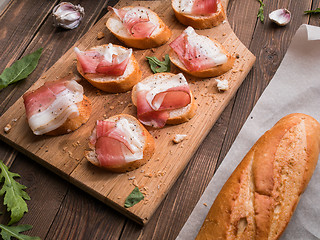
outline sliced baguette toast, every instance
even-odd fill
[[[94,86],[99,89],[106,92],[113,93],[117,93],[129,91],[133,86],[141,80],[141,74],[142,74],[137,61],[133,54],[131,55],[126,68],[123,74],[119,76],[111,76],[103,74],[97,73],[85,73],[81,65],[80,61],[77,61],[77,69],[80,74]],[[101,45],[88,49],[88,51],[106,47],[109,45]],[[117,45],[113,45],[113,47],[118,48],[127,49]]]
[[[130,128],[135,137],[142,143],[141,151],[143,152],[142,158],[119,163],[121,164],[102,165],[98,159],[96,150],[96,146],[89,141],[89,146],[90,150],[85,152],[85,156],[89,162],[97,166],[108,170],[114,172],[124,172],[133,170],[145,164],[151,158],[154,153],[155,149],[155,145],[153,137],[150,134],[145,128],[137,119],[130,115],[124,114],[120,114],[111,117],[105,120],[106,121],[115,122],[116,123],[125,119],[129,124],[132,124]],[[95,134],[95,128],[90,138],[92,138]]]
[[[190,90],[190,95],[191,101],[187,106],[169,111],[169,118],[167,119],[166,124],[171,124],[173,125],[178,124],[189,121],[195,114],[196,112],[197,107],[195,103],[195,100],[193,96],[191,91]],[[154,82],[158,84],[162,82],[165,82],[172,77],[176,75],[172,73],[158,73],[150,76],[141,81],[141,84]],[[137,106],[137,85],[135,85],[132,90],[132,101],[135,106]],[[183,78],[185,77],[181,74]]]
[[[172,0],[172,7],[174,11],[176,17],[181,24],[188,26],[192,26],[193,28],[200,29],[205,29],[212,28],[219,25],[220,24],[224,21],[226,17],[225,12],[223,6],[219,0],[219,2],[217,7],[217,11],[218,12],[207,15],[195,15],[191,13],[187,13],[181,7],[181,2],[188,2],[186,1],[192,2],[189,0]]]
[[[211,66],[208,68],[197,70],[190,70],[181,60],[178,55],[174,50],[171,46],[171,48],[169,52],[169,57],[172,63],[179,68],[184,72],[196,77],[205,78],[211,77],[215,77],[223,74],[231,69],[234,63],[235,59],[226,49],[224,46],[215,40],[202,35],[197,35],[191,27],[188,27],[183,33],[183,34],[188,31],[192,32],[192,38],[195,34],[199,39],[199,37],[203,39],[208,42],[209,41],[212,46],[208,48],[207,52],[213,52],[216,50],[211,50],[211,47],[218,49],[219,53],[225,56],[225,61],[216,65]],[[201,41],[195,40],[196,44],[198,48],[204,49],[204,44],[201,43]],[[197,59],[197,55],[194,60],[195,62]],[[171,42],[170,47],[172,44]]]
[[[122,21],[114,12],[111,16],[107,21],[106,26],[111,32],[115,36],[122,42],[127,46],[136,48],[141,49],[147,49],[157,47],[162,45],[168,41],[171,36],[171,31],[159,17],[157,14],[149,9],[140,6],[138,7],[128,6],[119,10],[123,10],[128,11],[132,10],[136,11],[136,10],[145,12],[148,16],[150,21],[156,25],[156,28],[149,37],[137,38],[132,35],[124,26]]]

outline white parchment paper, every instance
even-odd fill
[[[288,114],[296,112],[304,113],[309,115],[320,121],[320,28],[308,25],[302,25],[297,31],[281,64],[273,78],[263,93],[244,125],[221,165],[215,174],[180,233],[177,239],[186,240],[195,238],[214,200],[222,187],[233,171],[253,145],[263,133],[269,129],[281,118]],[[281,238],[282,240],[309,239],[320,239],[320,162],[319,162],[306,191],[302,196],[297,208],[287,228]],[[208,205],[207,208],[204,203]]]

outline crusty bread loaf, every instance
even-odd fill
[[[201,37],[205,39],[210,42],[210,40],[212,41],[216,48],[220,50],[220,52],[226,56],[226,60],[224,63],[205,69],[194,71],[189,70],[179,58],[179,57],[172,47],[171,48],[169,53],[169,57],[172,63],[183,71],[193,76],[202,78],[215,77],[223,74],[231,69],[234,63],[235,59],[226,49],[223,45],[212,39],[199,35],[196,37]],[[189,32],[193,34],[197,35],[192,28],[188,27],[184,32]],[[202,47],[200,42],[199,45]]]
[[[71,119],[69,117],[65,122],[65,123],[58,128],[47,133],[45,134],[48,135],[60,135],[72,132],[79,128],[81,125],[87,122],[90,116],[92,109],[91,105],[91,101],[84,95],[83,97],[83,101],[77,104],[79,113],[79,116]]]
[[[80,74],[94,86],[99,89],[106,92],[113,93],[119,93],[129,91],[137,83],[141,80],[141,72],[137,61],[133,54],[132,54],[127,65],[126,69],[122,75],[118,76],[109,76],[101,74],[87,73],[85,74],[79,61],[77,61],[77,69]],[[107,47],[107,45],[103,45],[101,46],[93,47],[87,50],[93,50],[99,47]],[[112,46],[126,49],[125,48],[117,45]]]
[[[196,240],[211,239],[246,239],[269,240],[278,239],[286,227],[297,205],[301,195],[305,190],[316,166],[319,154],[320,144],[320,125],[316,120],[309,116],[304,114],[290,114],[282,119],[271,129],[262,136],[251,149],[224,185],[212,206],[197,236]]]
[[[209,15],[202,15],[196,16],[198,15],[187,14],[180,10],[181,1],[188,1],[186,0],[172,0],[172,7],[174,11],[175,15],[179,22],[183,24],[183,25],[190,26],[197,29],[206,29],[211,28],[217,26],[222,23],[225,19],[226,17],[225,12],[223,6],[220,1],[218,4],[217,12]]]
[[[148,162],[154,153],[155,149],[155,145],[153,137],[150,134],[145,128],[137,119],[130,115],[126,114],[121,114],[110,117],[106,121],[116,122],[123,118],[124,118],[134,125],[135,125],[135,133],[139,134],[139,138],[143,143],[143,159],[138,159],[134,161],[130,161],[123,164],[116,165],[110,166],[101,166],[99,162],[95,151],[95,147],[89,141],[89,146],[90,150],[85,152],[85,156],[89,162],[99,167],[102,167],[110,171],[115,172],[122,172],[131,171],[138,168]]]
[[[152,22],[159,26],[155,30],[150,37],[146,38],[135,38],[129,34],[127,30],[123,25],[121,20],[117,17],[115,13],[113,13],[106,23],[106,26],[111,32],[114,35],[122,42],[127,46],[136,48],[141,49],[145,49],[157,47],[162,45],[168,41],[171,36],[171,31],[159,17],[157,14],[149,9],[140,6],[138,7],[128,6],[121,9],[128,10],[132,9],[137,8],[141,9],[147,13],[151,22]]]
[[[197,106],[195,102],[194,98],[191,91],[191,103],[186,106],[185,107],[169,111],[169,117],[166,123],[169,124],[173,125],[178,124],[189,121],[195,114],[196,112]],[[175,75],[176,74],[170,73],[158,73],[150,76],[141,81],[141,82],[156,81],[160,80],[161,78],[164,79],[169,78]],[[132,101],[135,106],[137,105],[137,92],[136,85],[135,85],[132,90]]]

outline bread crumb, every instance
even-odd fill
[[[131,176],[133,177],[129,177],[128,180],[132,180],[135,179],[135,176]]]
[[[207,203],[203,203],[203,205],[207,207],[208,206]]]
[[[98,32],[97,35],[97,39],[99,40],[103,38],[104,38],[104,33],[102,32]]]
[[[4,127],[4,131],[7,135],[9,133],[12,128],[13,127],[9,124],[8,124]]]
[[[110,110],[113,110],[115,107],[114,106],[110,106]]]
[[[180,143],[184,140],[186,139],[187,135],[185,134],[176,134],[173,139],[172,141],[176,144]]]
[[[217,85],[218,90],[221,91],[227,91],[228,89],[228,80],[220,80],[216,79]]]

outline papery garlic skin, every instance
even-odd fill
[[[269,19],[277,24],[281,26],[284,26],[289,23],[291,19],[291,15],[290,11],[284,8],[285,9],[279,9],[274,11],[269,14]]]
[[[71,3],[67,2],[61,2],[61,3],[54,7],[52,14],[53,18],[54,26],[59,27],[61,27],[67,29],[73,29],[77,27],[80,23],[81,20],[84,15],[84,8],[79,5],[76,5],[76,6]]]

